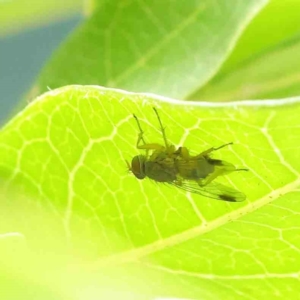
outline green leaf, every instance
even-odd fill
[[[12,242],[11,238],[20,238],[26,244],[17,248],[23,255],[9,251],[0,258],[6,263],[4,269],[14,270],[8,274],[23,274],[24,278],[30,278],[46,287],[50,286],[68,299],[90,299],[91,295],[118,299],[120,293],[134,299],[151,299],[161,297],[172,297],[198,299],[264,299],[268,297],[283,299],[296,299],[298,294],[300,250],[300,208],[298,199],[300,190],[299,159],[299,128],[300,98],[271,101],[254,101],[222,104],[192,103],[96,87],[72,86],[48,92],[37,99],[3,128],[0,135],[0,178],[5,187],[1,202],[0,243]],[[163,143],[155,115],[152,109],[153,105],[158,109],[169,140],[176,145],[184,145],[194,153],[231,141],[236,142],[233,146],[217,151],[214,156],[250,169],[250,172],[231,174],[220,181],[246,193],[248,200],[242,203],[230,203],[209,199],[147,180],[140,181],[127,171],[125,161],[143,152],[135,148],[138,132],[132,113],[138,115],[148,142]]]
[[[54,56],[42,73],[35,88],[40,91],[45,91],[47,87],[54,88],[70,84],[96,84],[109,87],[115,87],[138,92],[150,92],[180,98],[186,98],[210,79],[228,56],[241,33],[251,20],[267,2],[267,0],[232,0],[230,4],[224,1],[219,2],[207,0],[201,1],[140,1],[134,0],[125,2],[115,1],[104,1],[87,21]]]
[[[244,63],[252,59],[276,48],[279,48],[284,42],[292,40],[299,35],[300,27],[299,21],[300,13],[300,2],[297,0],[288,0],[283,2],[280,0],[271,0],[264,8],[253,20],[246,28],[231,54],[222,67],[219,73],[226,73],[240,66]]]
[[[297,38],[289,43],[276,48],[261,55],[244,64],[243,67],[238,68],[231,72],[215,79],[198,92],[197,97],[211,101],[222,101],[246,99],[259,99],[276,98],[299,95],[300,91],[299,83],[300,73],[300,63],[296,58],[300,50],[300,40]]]
[[[279,0],[272,0],[265,8],[251,23],[247,28],[238,42],[235,48],[216,76],[206,85],[189,98],[192,99],[203,99],[211,101],[228,101],[246,99],[254,99],[275,98],[290,97],[299,95],[299,89],[298,84],[300,67],[297,58],[297,54],[299,51],[299,37],[300,27],[299,23],[300,13],[300,2],[296,0],[290,0],[283,2]]]
[[[66,1],[50,0],[43,1],[35,0],[30,0],[24,1],[20,0],[8,1],[2,0],[0,3],[0,37],[9,34],[18,32],[26,29],[43,25],[68,16],[73,16],[74,14],[79,12],[82,5],[80,0],[64,0]]]

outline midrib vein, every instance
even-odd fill
[[[284,186],[273,191],[256,201],[252,202],[245,206],[221,217],[211,222],[203,224],[204,225],[194,227],[185,231],[172,236],[132,250],[127,251],[104,257],[93,263],[93,269],[103,266],[116,265],[129,262],[136,261],[141,258],[169,247],[177,245],[197,237],[227,223],[231,220],[236,220],[241,217],[256,210],[286,194],[294,190],[300,186],[300,178],[297,178],[296,180]]]

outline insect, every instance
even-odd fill
[[[144,132],[136,115],[132,115],[136,121],[139,131],[136,147],[141,150],[145,150],[145,154],[137,155],[132,158],[131,165],[127,162],[129,170],[134,174],[136,178],[141,180],[147,177],[155,181],[171,185],[183,190],[196,194],[215,199],[232,202],[240,202],[245,200],[246,196],[241,192],[214,181],[217,177],[237,171],[248,171],[248,169],[242,168],[237,168],[232,164],[222,160],[212,158],[211,154],[216,151],[234,143],[224,144],[218,147],[213,147],[206,150],[197,155],[192,156],[186,147],[179,147],[176,149],[174,145],[170,144],[167,139],[164,128],[157,110],[153,108],[158,120],[164,144],[152,143],[146,143],[144,139]]]

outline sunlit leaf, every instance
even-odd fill
[[[19,257],[19,261],[5,258],[5,262],[17,275],[21,267],[25,278],[31,278],[72,299],[93,299],[100,295],[113,299],[125,295],[138,299],[168,297],[199,299],[265,299],[266,295],[283,299],[296,299],[299,285],[300,211],[299,201],[300,181],[299,120],[300,98],[273,101],[243,102],[223,104],[192,103],[96,87],[70,86],[41,96],[7,124],[0,133],[0,177],[5,189],[1,200],[0,237],[1,244],[18,239],[23,248],[18,247],[23,254],[8,251],[4,257]],[[170,141],[176,145],[184,145],[195,153],[231,141],[235,143],[232,147],[219,150],[214,156],[248,168],[250,172],[232,174],[220,181],[246,193],[248,200],[242,203],[226,203],[191,194],[146,180],[138,181],[127,169],[125,161],[142,152],[135,147],[138,133],[132,114],[139,116],[148,142],[163,143],[153,109],[154,105],[159,111]]]

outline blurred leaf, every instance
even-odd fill
[[[72,86],[48,92],[36,100],[4,127],[0,135],[0,178],[8,191],[14,190],[19,197],[5,197],[1,202],[0,232],[7,237],[12,231],[24,237],[32,253],[25,261],[28,266],[32,265],[27,271],[34,278],[58,288],[72,299],[99,299],[99,294],[113,300],[124,294],[135,299],[152,299],[156,297],[171,297],[199,299],[297,299],[299,283],[300,213],[299,196],[300,188],[299,159],[299,128],[300,98],[285,100],[229,103],[225,104],[193,103],[95,87]],[[146,180],[140,181],[127,172],[125,161],[140,153],[135,147],[138,131],[131,113],[136,114],[140,119],[147,141],[163,143],[152,108],[158,107],[169,140],[177,145],[185,145],[194,153],[231,141],[235,142],[234,146],[215,153],[215,157],[221,158],[240,166],[248,167],[252,172],[232,174],[220,181],[247,193],[248,201],[232,204],[204,198]],[[8,267],[16,261],[5,259]],[[28,277],[25,266],[23,276]]]
[[[219,74],[223,74],[240,67],[246,62],[276,48],[280,48],[282,44],[298,36],[300,32],[300,25],[299,21],[300,15],[300,2],[297,0],[288,0],[284,1],[278,0],[271,0],[246,28],[231,54],[220,70]]]
[[[269,3],[247,28],[237,44],[234,50],[217,75],[206,85],[189,98],[191,99],[217,101],[227,101],[247,99],[277,98],[295,96],[299,95],[299,88],[297,83],[299,82],[300,66],[297,59],[299,48],[300,25],[299,21],[300,15],[300,2],[296,0],[280,1],[282,0],[274,0]]]
[[[41,1],[39,0],[16,0],[10,1],[2,0],[0,3],[0,37],[9,34],[18,32],[28,28],[40,26],[73,15],[81,11],[82,1],[80,0],[64,0],[66,1],[50,0]]]
[[[43,71],[37,85],[34,89],[43,92],[47,87],[54,88],[70,84],[96,84],[104,86],[122,88],[130,91],[149,92],[180,98],[185,98],[199,88],[213,76],[229,54],[241,33],[250,21],[267,2],[267,0],[232,0],[231,2],[206,0],[202,1],[140,1],[136,0],[124,1],[104,1],[88,20],[56,54]]]
[[[214,80],[203,88],[198,95],[201,99],[205,99],[211,101],[224,101],[246,99],[261,99],[285,97],[299,95],[300,91],[299,80],[300,82],[300,63],[297,58],[300,50],[300,39],[299,38],[287,44],[264,53],[246,63],[240,68],[238,68],[219,78]]]

